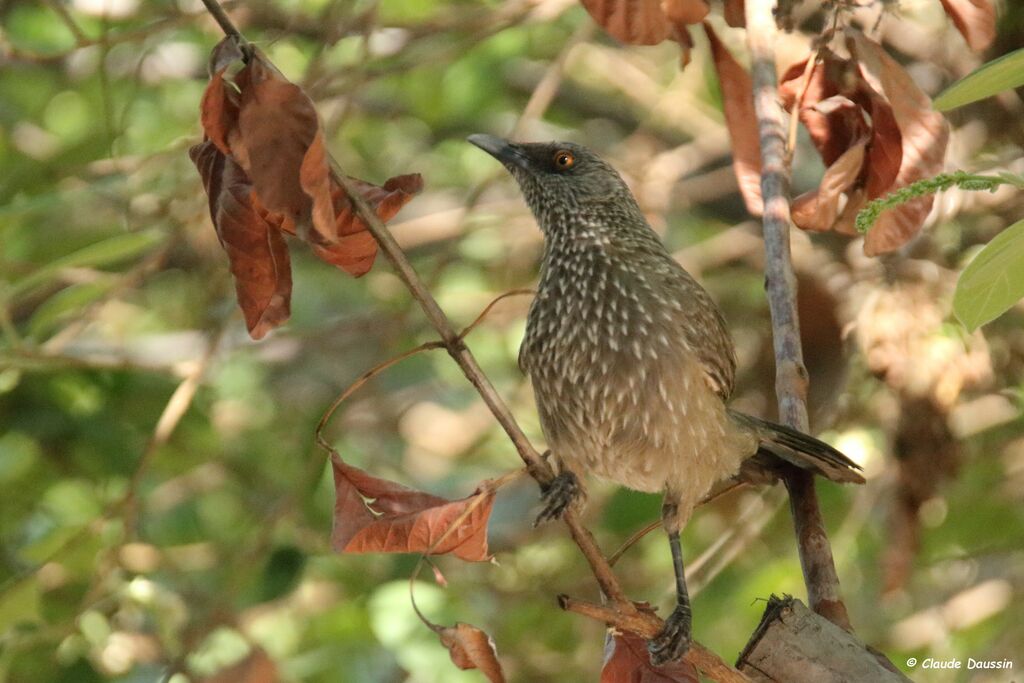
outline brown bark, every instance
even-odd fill
[[[776,360],[776,387],[780,421],[805,433],[809,428],[806,401],[808,378],[802,355],[796,299],[796,282],[790,250],[789,172],[785,162],[785,135],[778,98],[774,44],[777,33],[771,0],[749,0],[746,4],[747,37],[752,57],[752,77],[762,159],[761,187],[764,204],[763,228],[766,257],[765,268],[766,284],[773,328],[773,338]],[[851,628],[848,615],[841,596],[838,578],[814,487],[813,475],[794,468],[785,479],[790,498],[801,563],[810,604],[813,609],[847,630]]]
[[[739,657],[737,665],[751,680],[760,683],[859,683],[865,681],[876,683],[904,683],[910,679],[892,668],[888,661],[875,655],[850,633],[811,611],[799,601],[789,597],[779,598],[773,595],[769,600],[762,620],[749,643]]]

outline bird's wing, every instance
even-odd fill
[[[683,308],[683,316],[679,327],[683,342],[696,357],[702,366],[708,386],[725,401],[730,397],[734,389],[736,362],[734,343],[718,306],[704,288],[684,269],[672,260],[674,267],[670,269],[671,285],[666,288],[672,291]]]

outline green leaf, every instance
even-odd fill
[[[92,244],[48,263],[12,284],[5,293],[8,298],[12,299],[41,285],[56,277],[64,269],[74,267],[89,267],[96,268],[125,260],[146,251],[167,238],[162,231],[149,230],[139,232],[123,234]]]
[[[934,101],[933,105],[936,110],[945,111],[1024,85],[1024,47],[987,63],[945,89]]]
[[[998,317],[1024,296],[1024,219],[1005,229],[989,242],[965,268],[958,281],[953,301],[955,314],[971,332]]]
[[[0,595],[0,635],[4,634],[13,626],[23,623],[37,623],[40,619],[40,590],[36,576],[31,576],[23,579],[17,579],[4,587],[4,591]]]
[[[42,340],[66,320],[82,313],[88,306],[101,298],[115,285],[117,280],[111,277],[99,281],[73,284],[56,293],[40,305],[33,314],[28,325],[28,333],[33,339]]]
[[[263,574],[259,590],[259,598],[261,602],[268,602],[276,599],[293,590],[299,584],[307,557],[294,547],[283,547],[276,550],[271,554],[263,570]]]

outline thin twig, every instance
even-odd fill
[[[761,187],[764,204],[765,275],[772,324],[776,371],[776,391],[781,421],[804,432],[808,431],[806,400],[808,378],[802,355],[796,300],[796,280],[792,265],[790,249],[789,175],[785,160],[785,147],[781,109],[777,101],[776,68],[774,49],[777,33],[771,0],[747,0],[745,5],[748,43],[751,52],[755,110],[757,115],[762,161]],[[814,487],[813,475],[793,467],[784,478],[789,494],[808,600],[812,609],[847,630],[851,629],[848,615],[841,597],[838,577]]]
[[[635,532],[609,557],[608,562],[610,566],[614,566],[621,557],[627,551],[644,537],[662,525],[662,521],[659,519],[651,522],[641,529]],[[703,506],[717,499],[722,496],[746,485],[745,482],[734,481],[729,483],[717,490],[710,492],[698,505]],[[691,572],[693,567],[688,564],[687,569],[687,573]]]
[[[798,94],[794,101],[789,121],[789,128],[785,151],[784,163],[787,168],[791,168],[797,142],[798,126],[802,105],[810,86],[812,76],[817,65],[818,53],[809,54],[802,77],[802,84]]]
[[[638,542],[650,533],[662,526],[663,521],[659,518],[649,523],[645,526],[632,534],[608,559],[608,564],[613,567],[624,554]]]
[[[444,348],[444,344],[437,341],[430,341],[408,350],[398,355],[381,362],[365,372],[337,396],[322,416],[315,430],[315,439],[318,445],[330,453],[333,449],[323,436],[323,431],[329,421],[340,405],[344,402],[356,391],[371,379],[385,370],[419,353],[429,350]]]
[[[63,3],[57,0],[45,0],[45,4],[56,14],[72,34],[78,46],[87,43],[89,39],[81,28],[73,18]]]
[[[772,521],[784,502],[785,495],[773,488],[761,493],[750,507],[742,513],[741,518],[731,525],[730,531],[687,566],[687,577],[691,598],[700,594],[744,549]]]
[[[596,23],[587,21],[582,23],[563,45],[557,57],[551,62],[533,90],[527,102],[509,134],[509,138],[516,139],[524,133],[528,127],[541,118],[547,110],[557,94],[565,75],[565,70],[569,56],[575,47],[590,40],[596,28]]]
[[[464,328],[459,334],[459,338],[464,340],[485,318],[489,314],[496,304],[503,300],[514,296],[518,296],[536,294],[536,290],[529,288],[520,288],[505,292],[492,300],[481,312],[474,321]]]
[[[217,0],[201,0],[204,6],[217,23],[225,35],[232,38],[236,42],[244,57],[244,59],[247,63],[252,54],[252,46],[235,26]]]

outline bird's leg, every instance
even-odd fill
[[[673,612],[669,615],[661,632],[649,642],[648,648],[652,664],[656,666],[681,659],[690,647],[692,631],[692,614],[685,577],[680,540],[681,522],[678,511],[678,504],[668,501],[668,494],[662,509],[663,523],[669,538],[675,575],[677,604]]]
[[[585,497],[585,493],[576,474],[572,470],[560,463],[560,471],[549,484],[543,487],[541,497],[543,506],[534,523],[535,527],[552,520],[558,519],[569,507],[574,505]]]

